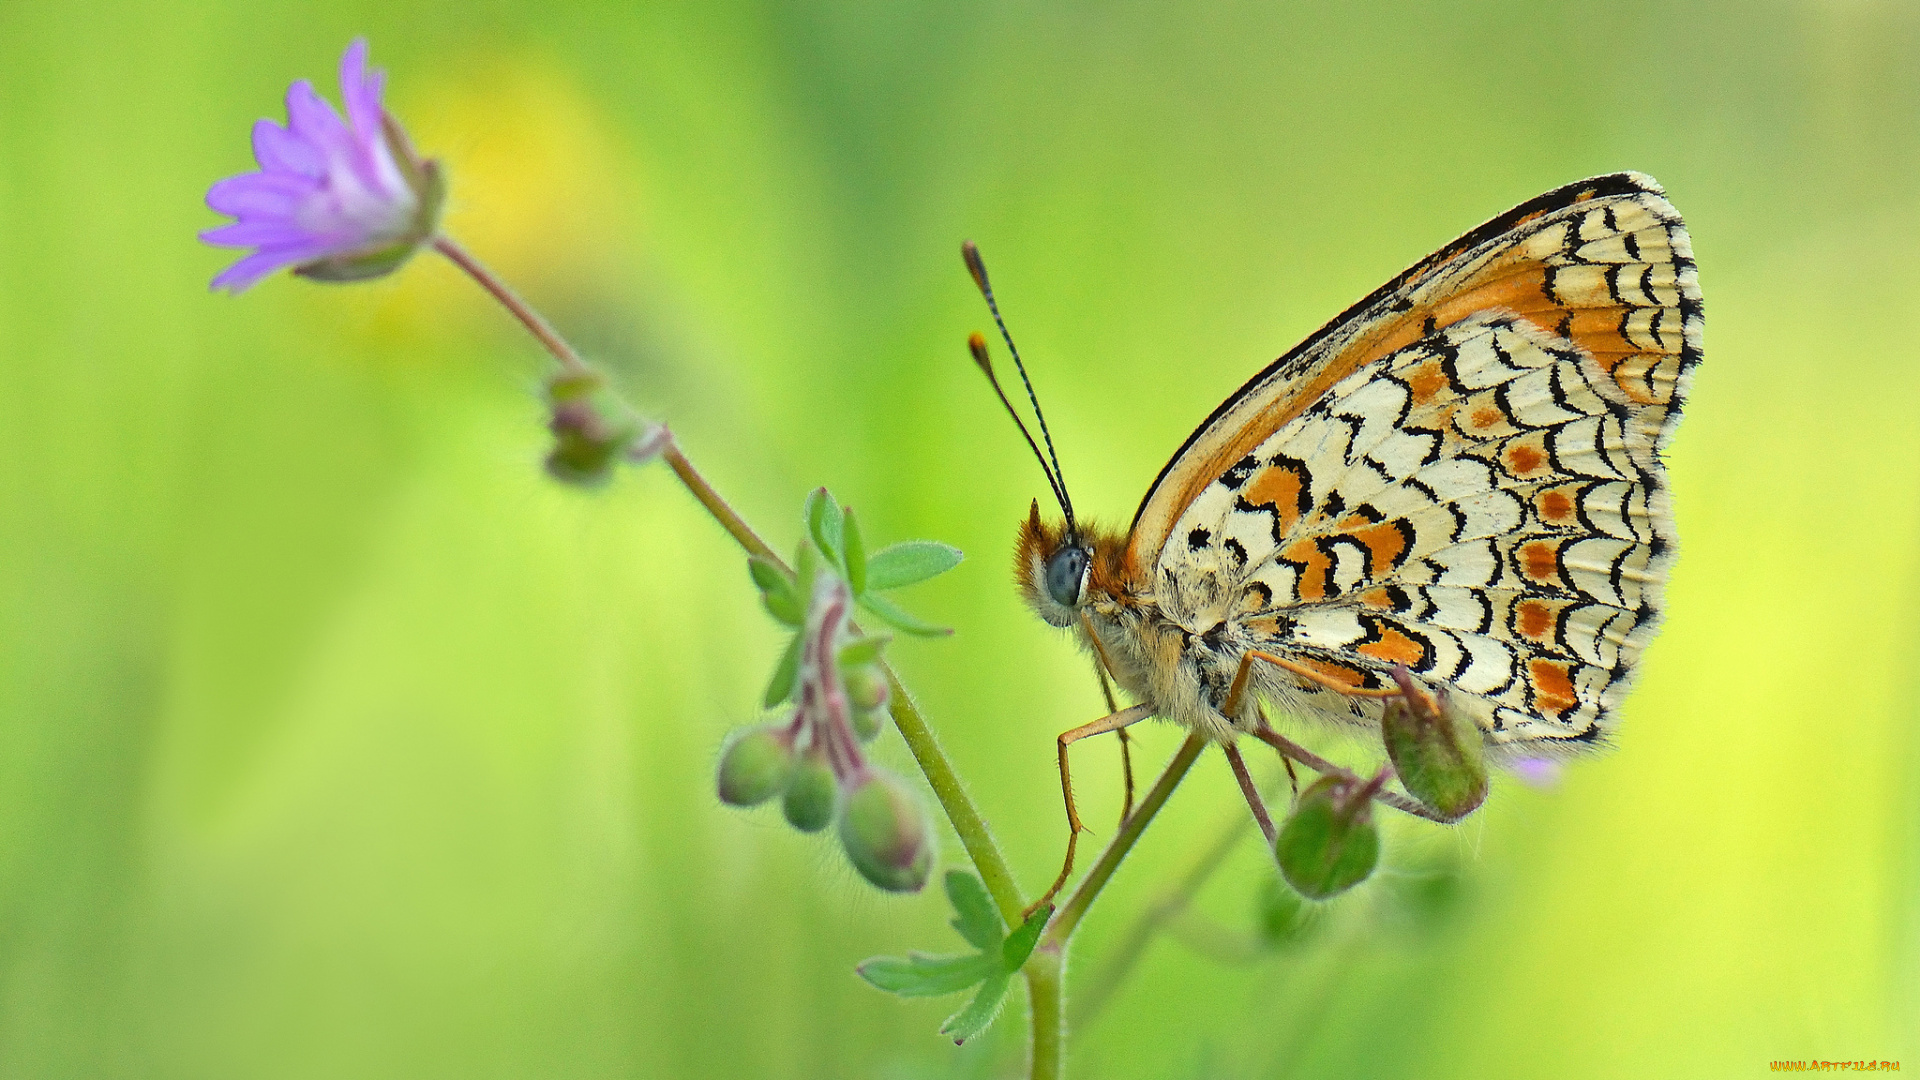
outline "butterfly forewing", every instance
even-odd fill
[[[1397,278],[1254,379],[1187,442],[1144,501],[1127,546],[1136,579],[1153,583],[1168,617],[1204,626],[1216,614],[1232,616],[1242,644],[1288,655],[1342,684],[1379,688],[1396,662],[1456,690],[1456,698],[1500,743],[1584,742],[1603,738],[1641,650],[1655,629],[1674,542],[1658,450],[1677,419],[1691,366],[1699,360],[1700,304],[1687,234],[1651,179],[1624,173],[1562,188],[1485,225]],[[1354,703],[1269,670],[1266,689],[1304,708],[1348,716]]]

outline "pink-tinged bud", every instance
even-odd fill
[[[751,729],[736,736],[722,753],[718,773],[717,789],[720,799],[730,805],[744,807],[758,805],[787,788],[795,764],[792,736],[782,728],[769,726]]]
[[[1303,896],[1316,900],[1327,900],[1369,877],[1378,862],[1379,836],[1370,814],[1371,799],[1385,781],[1385,771],[1370,781],[1342,775],[1325,775],[1303,791],[1276,838],[1275,854],[1286,881]]]
[[[849,859],[862,876],[877,887],[891,892],[916,892],[925,885],[933,862],[933,839],[926,814],[912,794],[897,779],[877,770],[868,770],[855,783],[842,808],[839,833]]]
[[[1488,790],[1488,778],[1483,756],[1483,737],[1477,726],[1454,707],[1444,688],[1430,696],[1413,683],[1405,667],[1395,667],[1393,674],[1402,696],[1388,700],[1382,718],[1383,739],[1389,758],[1408,793],[1449,821],[1458,821],[1484,803]]]
[[[596,372],[569,372],[555,376],[548,385],[551,410],[550,428],[556,441],[545,462],[551,475],[565,482],[588,485],[605,482],[618,462],[646,460],[665,447],[666,428],[646,423],[606,386],[604,378]]]

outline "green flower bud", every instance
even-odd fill
[[[878,735],[883,728],[887,713],[884,708],[853,709],[850,718],[851,726],[855,734],[861,742],[869,742]]]
[[[1337,775],[1325,775],[1302,792],[1293,810],[1280,829],[1274,850],[1285,880],[1303,896],[1319,901],[1333,897],[1370,876],[1378,861],[1379,837],[1370,813],[1371,797],[1385,781],[1385,771],[1371,781]]]
[[[856,708],[867,710],[877,709],[888,701],[889,685],[883,674],[872,666],[860,666],[844,669],[843,676],[849,700]]]
[[[800,832],[813,833],[823,829],[832,821],[837,791],[834,774],[822,757],[810,755],[795,768],[784,794],[783,809],[787,821]]]
[[[718,769],[718,793],[721,800],[730,805],[746,807],[757,805],[771,798],[788,785],[795,763],[791,736],[782,728],[770,726],[751,729],[735,737],[723,752]]]
[[[895,892],[914,892],[922,888],[931,872],[933,841],[927,816],[913,795],[897,780],[875,769],[858,779],[841,812],[839,833],[848,857],[862,876],[879,888]]]
[[[1395,668],[1394,677],[1401,684],[1402,696],[1388,700],[1382,718],[1383,739],[1388,756],[1408,793],[1449,821],[1457,821],[1479,807],[1488,794],[1488,776],[1483,758],[1483,738],[1477,726],[1452,705],[1444,688],[1431,697],[1415,686],[1403,668]]]
[[[566,482],[587,485],[603,483],[620,460],[645,460],[665,447],[665,428],[647,424],[605,385],[605,380],[598,372],[568,373],[555,376],[549,384],[551,415],[549,426],[556,441],[546,460],[548,471],[556,478]]]

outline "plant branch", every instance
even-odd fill
[[[433,248],[454,263],[471,277],[516,317],[569,374],[586,374],[590,369],[575,350],[555,331],[549,323],[502,281],[456,242],[444,236],[436,236],[433,241]]]
[[[882,663],[892,689],[890,711],[896,725],[1000,911],[1010,924],[1017,925],[1024,902],[1004,857],[927,724],[893,669]],[[522,323],[568,374],[588,374],[592,369],[544,318],[458,244],[445,237],[435,237],[433,247],[468,274]],[[670,439],[662,453],[677,477],[702,506],[744,550],[788,569],[783,561],[694,467],[675,442]]]

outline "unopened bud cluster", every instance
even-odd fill
[[[856,635],[851,616],[856,603],[909,632],[939,632],[865,593],[871,587],[891,588],[925,579],[959,560],[945,545],[897,545],[868,559],[852,512],[841,510],[823,490],[810,499],[807,516],[811,536],[800,544],[792,572],[766,557],[751,558],[748,568],[768,613],[797,632],[766,690],[765,703],[770,708],[793,702],[792,714],[785,721],[748,730],[734,737],[720,757],[717,791],[723,802],[744,807],[779,799],[785,819],[799,831],[813,833],[834,826],[851,864],[873,885],[889,891],[918,891],[929,878],[933,848],[929,819],[917,798],[903,782],[868,762],[861,746],[882,731],[893,691],[880,657],[888,638]]]

